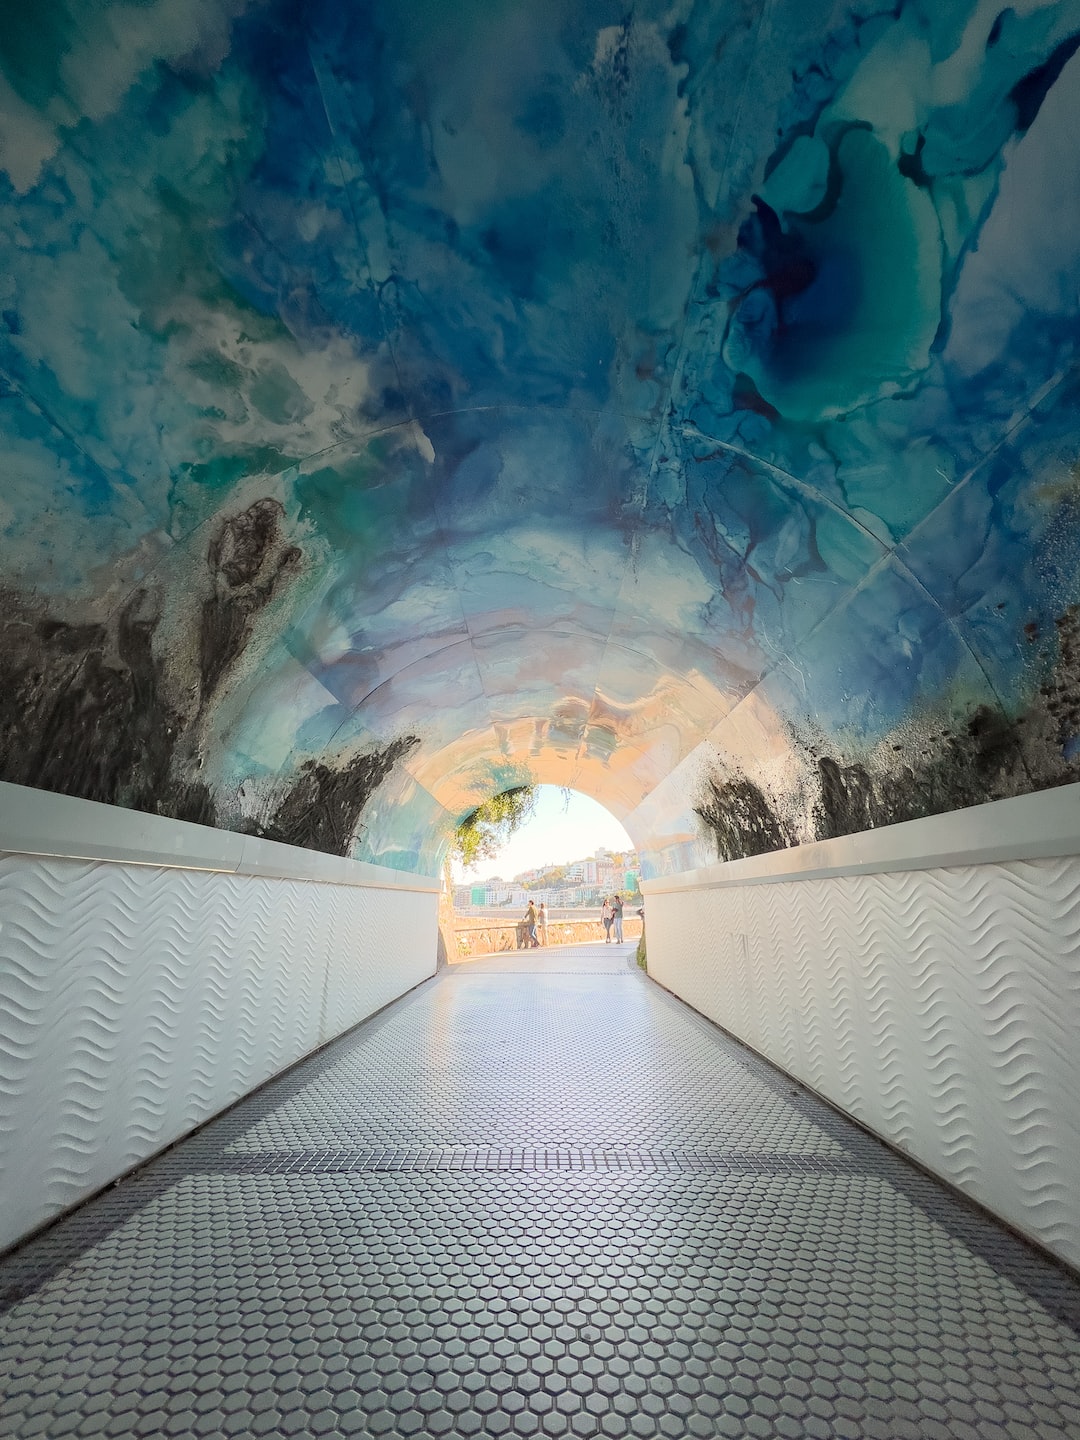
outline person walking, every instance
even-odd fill
[[[611,929],[614,917],[614,911],[609,898],[604,899],[601,915],[601,922],[604,928],[605,934],[605,943],[610,943],[611,937]]]
[[[617,893],[612,897],[613,919],[616,943],[623,943],[623,902],[621,894]]]
[[[539,941],[540,945],[546,947],[548,944],[548,915],[546,902],[541,901],[539,907],[537,915],[537,925]]]
[[[537,914],[535,906],[530,897],[528,904],[525,919],[525,923],[527,927],[530,948],[537,948],[539,943],[537,937]]]

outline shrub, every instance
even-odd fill
[[[510,837],[533,812],[536,801],[535,787],[529,785],[518,785],[503,791],[483,802],[461,820],[456,829],[452,850],[466,868],[481,859],[493,858]]]

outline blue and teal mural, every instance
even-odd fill
[[[50,0],[0,13],[0,777],[426,872],[437,868],[450,828],[487,793],[524,778],[568,784],[598,797],[629,826],[650,875],[1080,779],[1080,1],[905,0],[891,7],[824,1],[415,0]]]

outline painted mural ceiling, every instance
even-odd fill
[[[0,10],[0,778],[433,873],[455,823],[490,793],[527,780],[569,785],[597,797],[627,825],[653,875],[1080,778],[1080,369],[1080,3],[784,0],[411,0],[46,0]]]

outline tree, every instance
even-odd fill
[[[484,801],[460,821],[455,831],[452,852],[466,868],[483,859],[493,858],[510,837],[533,813],[536,802],[535,788],[530,785],[518,785],[501,792]]]

